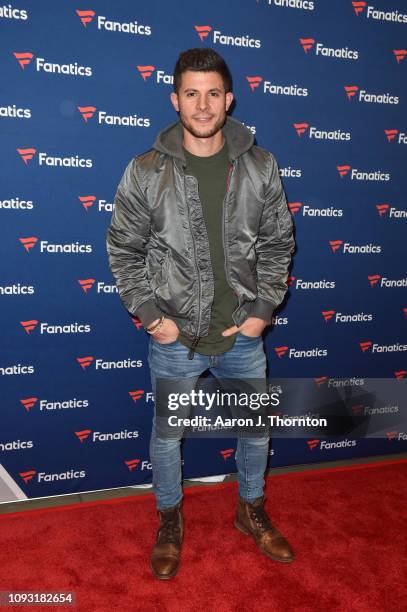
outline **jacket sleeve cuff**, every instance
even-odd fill
[[[141,304],[137,310],[135,314],[140,320],[145,329],[150,326],[152,322],[161,317],[163,313],[159,310],[155,303],[154,299],[149,299]]]
[[[250,305],[250,309],[248,315],[251,316],[260,318],[264,320],[270,325],[272,317],[275,308],[274,304],[259,297],[257,297]]]

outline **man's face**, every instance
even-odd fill
[[[182,74],[181,85],[177,94],[173,92],[170,98],[176,111],[180,113],[180,120],[185,129],[189,131],[195,138],[209,138],[215,135],[222,127],[225,121],[227,112],[233,99],[233,93],[225,93],[222,77],[218,72],[206,72],[187,71]]]

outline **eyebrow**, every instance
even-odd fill
[[[184,90],[185,93],[190,92],[198,92],[199,90],[192,88],[188,88]],[[220,88],[212,88],[208,91],[210,92],[214,91],[219,92],[221,92]]]

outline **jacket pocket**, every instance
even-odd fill
[[[168,282],[170,262],[170,251],[171,250],[167,249],[164,256],[160,262],[160,268],[154,272],[151,277],[150,284],[153,291],[154,291]]]

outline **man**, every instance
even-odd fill
[[[179,120],[160,132],[151,150],[134,158],[127,167],[118,188],[107,243],[110,264],[122,301],[130,313],[139,317],[150,336],[149,361],[155,406],[150,446],[154,488],[160,524],[151,559],[152,571],[157,578],[169,579],[178,571],[183,532],[180,444],[183,429],[169,437],[157,435],[157,379],[173,378],[182,381],[183,389],[193,389],[201,373],[208,369],[217,378],[265,378],[266,362],[261,333],[270,322],[274,311],[284,298],[289,265],[294,247],[292,224],[275,159],[271,153],[255,145],[251,132],[239,122],[226,115],[233,101],[231,74],[223,59],[213,49],[199,48],[181,52],[175,67],[171,103],[179,115]],[[275,560],[287,562],[295,558],[290,545],[271,523],[264,507],[263,489],[269,442],[269,436],[246,437],[239,436],[236,454],[239,492],[235,525],[241,531],[252,536],[262,552]]]

